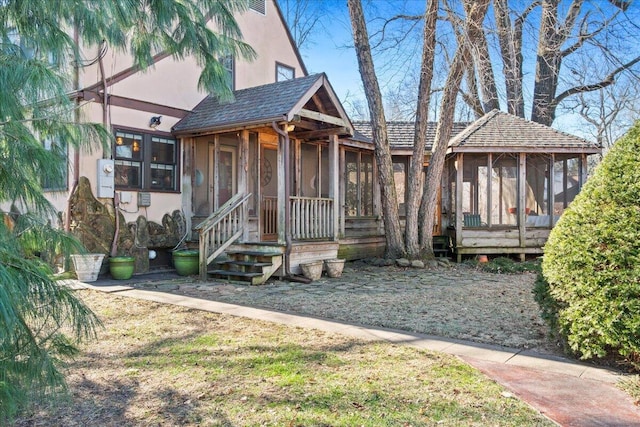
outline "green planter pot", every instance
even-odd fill
[[[110,271],[111,275],[113,279],[120,280],[126,280],[131,278],[134,272],[135,266],[135,258],[130,256],[120,256],[116,257],[109,257]]]
[[[173,257],[173,263],[177,273],[180,275],[185,276],[197,274],[199,271],[199,250],[179,250],[173,252],[172,259]]]

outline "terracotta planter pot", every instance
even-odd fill
[[[301,263],[300,266],[302,270],[303,275],[307,278],[313,281],[320,279],[321,275],[322,275],[323,263],[322,261],[315,261],[313,262],[305,263]]]
[[[327,275],[332,278],[336,278],[341,277],[345,263],[345,259],[330,259],[324,261],[326,267]]]

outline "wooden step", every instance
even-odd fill
[[[212,270],[208,271],[208,275],[220,278],[225,278],[228,280],[235,280],[239,281],[248,282],[253,285],[258,285],[264,283],[264,274],[260,272],[249,272],[229,270]]]
[[[238,250],[236,251],[227,251],[226,254],[230,256],[233,255],[241,255],[257,257],[272,257],[284,255],[280,252],[264,252],[258,251],[242,250]]]
[[[284,255],[282,251],[274,250],[273,246],[269,247],[265,245],[256,247],[242,248],[233,248],[226,250],[222,256],[212,262],[215,269],[208,271],[209,276],[217,277],[224,279],[248,282],[254,285],[264,284],[282,265]]]
[[[262,267],[270,266],[274,265],[270,262],[257,262],[247,261],[227,260],[223,260],[225,261],[216,262],[216,264],[221,265],[236,265],[241,266]]]

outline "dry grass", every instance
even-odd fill
[[[451,357],[389,344],[364,342],[340,335],[203,312],[83,290],[81,295],[106,324],[97,342],[90,344],[79,359],[69,365],[70,397],[59,404],[41,405],[16,422],[15,426],[167,426],[171,425],[238,426],[420,426],[424,425],[493,426],[554,425],[477,371]]]

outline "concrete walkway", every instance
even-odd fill
[[[325,319],[214,301],[155,291],[136,289],[125,283],[119,284],[107,280],[89,284],[71,280],[74,286],[83,287],[127,297],[218,313],[283,324],[295,327],[312,328],[367,340],[376,340],[444,353],[457,356],[481,371],[550,419],[562,426],[640,426],[640,410],[628,395],[614,385],[624,376],[613,371],[575,362],[571,360],[539,354],[529,351],[456,340],[383,328],[371,328]]]

